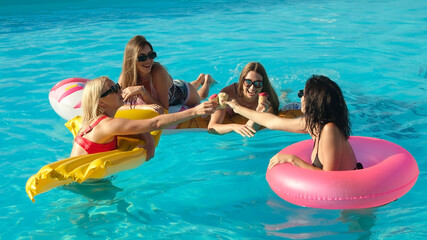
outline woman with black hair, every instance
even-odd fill
[[[312,165],[294,155],[288,154],[277,154],[271,158],[268,168],[272,168],[275,165],[281,163],[290,163],[303,168],[318,170],[331,171],[350,170],[364,168],[361,164],[356,162],[356,158],[351,145],[348,140],[351,131],[348,110],[341,90],[337,84],[326,76],[318,75],[314,75],[307,80],[305,85],[305,89],[298,92],[298,95],[301,99],[301,111],[305,114],[300,118],[291,119],[285,118],[281,118],[270,113],[264,112],[257,112],[241,106],[234,101],[226,102],[235,112],[259,124],[271,129],[299,133],[309,133],[314,141],[313,150],[311,156]]]

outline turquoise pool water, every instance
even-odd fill
[[[423,1],[273,1],[161,1],[142,3],[135,1],[63,1],[59,3],[43,0],[35,4],[31,1],[0,1],[0,131],[3,136],[0,141],[0,239],[264,239],[423,239],[427,237],[426,177],[427,89],[427,17],[427,3]],[[420,174],[417,182],[410,192],[398,200],[382,207],[362,210],[327,210],[299,207],[283,201],[269,187],[265,179],[265,172],[269,158],[286,146],[307,138],[307,136],[267,130],[260,131],[253,139],[243,139],[235,133],[221,136],[189,132],[164,134],[161,139],[155,158],[136,169],[118,174],[112,181],[101,184],[73,185],[38,195],[34,205],[25,194],[25,182],[44,165],[68,156],[71,148],[72,136],[64,126],[64,121],[51,108],[48,99],[49,90],[58,81],[71,77],[95,78],[106,74],[116,81],[120,73],[123,50],[128,40],[135,34],[143,34],[154,45],[159,59],[175,78],[192,80],[202,72],[212,74],[218,83],[212,87],[212,93],[235,81],[244,65],[251,60],[263,63],[278,93],[283,97],[289,92],[287,101],[297,101],[296,91],[302,88],[306,79],[313,73],[328,75],[342,87],[350,110],[353,134],[381,138],[397,143],[412,153],[419,165]]]

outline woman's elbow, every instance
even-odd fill
[[[218,135],[223,135],[217,131],[213,128],[208,128],[207,131],[208,133]]]
[[[222,135],[216,130],[215,125],[217,124],[208,124],[207,128],[207,132],[211,134]]]
[[[150,132],[153,131],[160,130],[167,126],[164,126],[160,121],[156,121],[153,123],[154,124],[150,126]]]
[[[156,119],[158,118],[158,116],[153,118],[145,120],[144,133],[147,132],[155,131],[163,128],[162,124],[161,123],[160,119]]]
[[[260,125],[266,128],[273,130],[280,130],[279,126],[272,121],[267,121],[269,122],[265,122],[264,124],[257,123]]]

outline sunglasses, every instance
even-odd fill
[[[137,57],[137,59],[139,62],[143,62],[147,60],[148,59],[153,59],[157,57],[157,56],[156,52],[152,51],[147,54],[148,55],[142,54]]]
[[[107,96],[111,93],[117,93],[115,94],[119,93],[119,92],[121,89],[120,85],[117,83],[114,85],[108,90],[101,95],[100,98],[103,98]]]
[[[249,88],[249,87],[253,85],[256,88],[262,88],[263,86],[263,81],[261,80],[254,81],[254,82],[249,79],[244,79],[244,81],[243,82],[245,86]]]
[[[304,90],[299,90],[298,93],[298,97],[301,98],[304,96]]]

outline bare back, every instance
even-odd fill
[[[331,123],[327,123],[322,131],[319,138],[313,138],[315,145],[313,151],[311,155],[311,159],[312,163],[316,162],[316,157],[320,162],[323,166],[323,170],[329,171],[346,170],[351,170],[355,169],[357,161],[354,153],[349,141],[346,140],[335,124]]]

